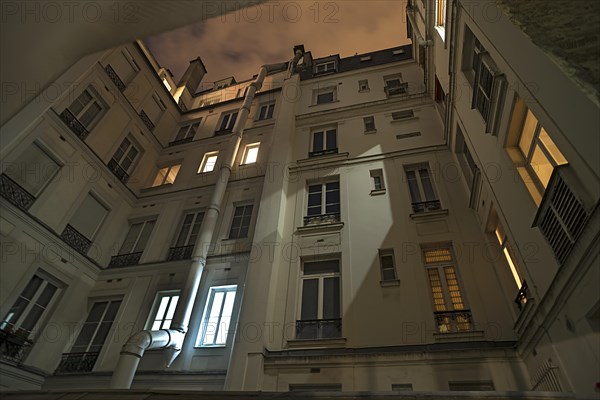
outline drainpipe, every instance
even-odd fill
[[[454,42],[457,33],[458,17],[458,7],[457,0],[452,0],[450,5],[451,9],[451,19],[450,17],[451,28],[449,42],[450,49],[449,50],[449,63],[448,67],[449,81],[449,85],[446,104],[445,116],[444,137],[445,142],[450,146],[450,134],[454,120],[454,115],[453,110],[455,102],[456,90],[456,46]]]
[[[303,46],[296,46],[294,58],[289,63],[279,63],[262,66],[255,81],[249,85],[245,99],[240,109],[231,135],[230,142],[225,151],[224,159],[210,203],[204,217],[199,235],[195,244],[191,267],[169,330],[144,330],[131,336],[122,348],[119,360],[111,378],[110,389],[130,389],[138,365],[146,350],[165,348],[165,363],[168,368],[179,354],[183,343],[205,265],[210,245],[221,208],[222,202],[242,138],[244,127],[256,92],[261,88],[267,73],[288,69],[288,77],[292,74],[299,60],[304,55]]]

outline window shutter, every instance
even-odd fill
[[[501,118],[501,113],[505,97],[508,84],[504,74],[498,74],[494,77],[492,97],[489,109],[489,114],[487,119],[485,133],[495,135],[497,135]]]
[[[85,237],[90,240],[93,238],[94,234],[107,214],[108,214],[108,210],[92,195],[88,194],[73,216],[69,224]]]

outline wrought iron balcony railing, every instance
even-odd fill
[[[87,129],[76,117],[69,109],[65,109],[59,116],[64,123],[82,140],[86,138],[89,133]]]
[[[325,214],[309,216],[304,216],[304,226],[311,225],[316,225],[326,223],[332,223],[340,221],[340,213],[329,213]]]
[[[153,123],[145,112],[146,111],[141,110],[139,113],[139,116],[143,122],[151,132],[152,131],[156,128],[155,127],[154,123]]]
[[[441,333],[460,332],[473,330],[471,310],[458,310],[456,311],[448,311],[434,312],[438,332]]]
[[[125,254],[112,256],[110,262],[108,266],[110,268],[115,268],[122,267],[139,264],[140,259],[144,251],[140,252]]]
[[[181,260],[190,259],[192,256],[194,245],[187,245],[189,246],[171,247],[168,256],[167,261],[174,261]]]
[[[224,129],[216,130],[215,132],[215,136],[225,135],[231,133],[233,128],[233,127]]]
[[[181,144],[189,143],[192,142],[193,138],[192,136],[186,138],[175,140],[169,143],[168,146],[175,146]]]
[[[91,372],[97,360],[99,353],[97,352],[88,352],[84,353],[66,353],[62,354],[61,360],[55,372],[56,375],[65,374],[74,374]]]
[[[106,65],[104,69],[108,76],[121,92],[123,92],[126,88],[126,86],[115,71],[109,63],[108,65]]]
[[[338,148],[334,148],[332,149],[326,149],[318,151],[309,152],[309,157],[315,157],[325,155],[333,154],[337,154],[338,152]]]
[[[524,281],[514,301],[516,303],[519,310],[522,310],[530,297],[529,295],[528,286],[526,282],[527,281]]]
[[[63,241],[69,245],[74,249],[83,255],[86,255],[90,247],[92,242],[82,234],[70,225],[68,223],[65,228],[60,237]]]
[[[413,212],[415,213],[419,213],[438,210],[441,209],[441,204],[439,200],[431,200],[433,201],[416,202],[412,203]]]
[[[341,328],[341,318],[337,318],[333,319],[305,320],[300,320],[296,321],[296,339],[317,339],[340,338],[342,333]]]
[[[405,82],[398,86],[385,86],[384,88],[385,92],[388,97],[400,95],[405,94],[407,93],[408,85],[409,84]]]
[[[27,349],[34,343],[28,339],[27,333],[18,331],[16,333],[9,330],[2,329],[0,332],[0,357],[3,359],[18,363],[22,361]]]
[[[0,174],[0,195],[5,198],[13,204],[24,211],[27,211],[31,206],[35,200],[35,197],[28,192],[18,184],[5,174]]]
[[[124,183],[127,183],[129,179],[129,176],[126,170],[121,167],[118,163],[118,162],[113,159],[111,159],[107,165],[109,169],[118,179]]]

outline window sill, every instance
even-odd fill
[[[307,234],[322,233],[339,231],[343,228],[344,224],[343,222],[335,222],[331,223],[323,223],[314,225],[302,226],[297,228],[296,234],[301,234],[299,235]]]
[[[471,331],[454,332],[442,333],[434,333],[433,335],[435,342],[461,342],[473,340],[478,341],[484,338],[484,330],[473,330]]]
[[[306,347],[320,348],[345,347],[347,339],[345,338],[331,338],[329,339],[291,339],[287,341],[288,347],[291,348],[308,348]]]
[[[212,346],[194,346],[194,349],[199,350],[216,349],[223,349],[227,347],[226,345],[216,345]],[[160,348],[159,350],[161,350]]]
[[[165,183],[167,184],[158,185],[140,189],[141,194],[142,193],[156,191],[160,189],[164,189],[166,187],[172,187],[173,185],[173,183]]]
[[[395,280],[381,280],[380,282],[380,286],[383,287],[397,287],[400,285],[400,281],[397,279],[393,279]]]
[[[349,155],[348,151],[341,153],[337,153],[327,154],[316,156],[311,157],[304,159],[297,160],[298,165],[315,163],[314,164],[324,161],[331,161],[339,159],[347,159]]]
[[[441,209],[439,210],[432,211],[428,211],[417,213],[412,213],[409,215],[411,219],[415,220],[433,218],[443,216],[447,216],[450,210],[446,209]]]
[[[386,189],[379,189],[377,190],[371,190],[370,195],[373,196],[382,195],[386,193]]]
[[[375,129],[371,130],[368,130],[364,131],[364,134],[372,134],[377,133],[377,130]]]
[[[419,117],[417,116],[412,116],[414,117],[410,117],[399,119],[392,119],[390,122],[390,123],[395,124],[410,121],[414,121],[419,120]]]
[[[361,90],[358,90],[359,93],[366,93],[370,92],[370,89],[365,89]]]
[[[334,101],[322,103],[318,103],[309,105],[309,107],[314,107],[326,105],[335,103],[339,103],[341,101],[337,100],[334,100]]]

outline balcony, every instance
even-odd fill
[[[335,154],[339,153],[338,152],[338,148],[335,148],[331,149],[326,149],[318,151],[309,152],[308,156],[311,157],[316,157],[324,155]]]
[[[173,261],[191,259],[194,247],[194,245],[187,245],[189,246],[171,247],[168,256],[167,261]]]
[[[169,147],[178,145],[192,142],[193,137],[189,136],[191,137],[175,140],[173,141],[168,144]]]
[[[439,200],[431,200],[433,201],[416,202],[410,203],[412,204],[413,212],[416,213],[420,213],[439,210],[441,209],[441,204]]]
[[[472,317],[470,310],[459,310],[455,311],[442,311],[434,312],[434,315],[438,332],[441,333],[462,332],[473,330]]]
[[[146,111],[141,110],[139,113],[139,117],[140,117],[142,121],[150,131],[154,131],[155,127],[154,123],[151,120],[145,112]]]
[[[28,192],[6,175],[1,173],[0,178],[0,195],[6,199],[17,207],[26,212],[31,206],[35,200],[35,197]]]
[[[90,247],[92,242],[70,225],[68,223],[60,236],[62,240],[74,249],[83,255],[86,255]]]
[[[527,283],[524,281],[514,301],[516,304],[519,311],[521,311],[525,306],[525,305],[530,297],[530,296]]]
[[[340,221],[340,213],[328,213],[324,214],[309,216],[304,216],[304,226],[311,225],[315,225],[327,223],[334,223]]]
[[[341,338],[341,318],[337,318],[333,319],[305,320],[298,320],[296,323],[296,339],[320,339]]]
[[[82,140],[86,140],[85,139],[89,133],[85,126],[81,123],[71,111],[66,108],[59,116],[61,119],[69,128],[75,134]]]
[[[112,256],[110,262],[108,266],[110,268],[116,268],[139,264],[140,259],[144,251],[140,252]]]
[[[122,168],[118,163],[118,162],[113,159],[111,159],[107,165],[109,169],[119,180],[125,184],[129,181],[129,176],[125,169]]]
[[[104,69],[108,76],[118,89],[122,92],[126,89],[126,86],[115,71],[114,70],[110,64],[107,64]]]
[[[99,354],[98,352],[89,352],[85,353],[66,353],[62,354],[61,360],[55,372],[55,375],[88,373],[92,371]]]
[[[407,82],[406,82],[399,85],[385,86],[384,89],[385,92],[387,97],[391,97],[400,95],[407,94],[408,84]]]
[[[0,329],[0,356],[2,359],[17,363],[21,362],[27,350],[34,343],[28,339],[28,333],[21,330],[14,332],[8,330]]]

